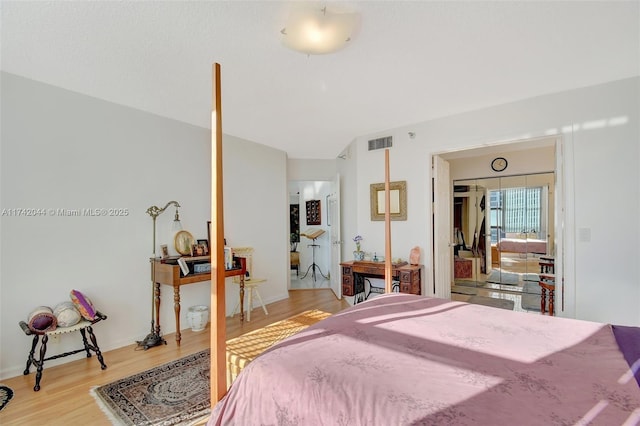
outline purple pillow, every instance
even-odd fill
[[[50,307],[44,306],[39,306],[30,313],[28,319],[28,325],[31,330],[32,331],[38,334],[42,334],[45,332],[55,330],[57,326],[57,320]]]
[[[70,293],[71,300],[80,313],[83,318],[87,320],[92,321],[96,319],[96,311],[90,299],[81,292],[77,290],[72,290]]]

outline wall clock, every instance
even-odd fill
[[[491,167],[494,171],[498,172],[502,172],[503,171],[507,168],[508,164],[507,160],[505,158],[501,157],[496,157],[498,158],[493,159],[491,163]]]

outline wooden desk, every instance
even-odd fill
[[[211,272],[196,273],[183,276],[179,265],[170,263],[164,263],[159,259],[155,259],[152,263],[152,279],[155,284],[155,313],[156,317],[155,332],[160,336],[160,307],[161,297],[160,284],[171,285],[174,290],[174,305],[176,329],[175,338],[178,345],[180,345],[181,338],[180,325],[180,286],[211,280]],[[237,257],[241,264],[240,268],[225,270],[225,277],[240,276],[240,282],[239,288],[240,297],[240,319],[244,322],[244,280],[246,272],[246,262],[244,258]]]
[[[342,269],[342,294],[346,296],[355,296],[354,300],[354,304],[361,302],[365,300],[364,291],[365,293],[364,282],[365,277],[384,278],[385,272],[385,262],[361,261],[348,261],[340,264]],[[392,274],[399,282],[399,291],[403,293],[416,294],[421,294],[421,270],[423,265],[410,265],[406,262],[392,264]]]

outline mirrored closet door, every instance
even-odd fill
[[[554,173],[536,174],[495,178],[469,179],[454,181],[453,198],[454,283],[452,287],[452,294],[489,297],[514,301],[514,310],[540,310],[540,290],[539,285],[542,263],[553,256],[554,239],[553,208],[553,197]]]

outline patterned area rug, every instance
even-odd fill
[[[210,414],[210,355],[208,349],[103,386],[94,388],[90,391],[104,412],[114,425],[163,425],[184,425],[201,420]]]
[[[194,424],[206,420],[210,413],[210,353],[208,349],[197,353],[123,379],[92,389],[91,393],[114,425],[161,426]],[[272,324],[227,341],[227,382],[231,383],[243,367],[264,351],[276,343],[331,315],[320,310],[310,310],[287,319]]]
[[[6,386],[2,385],[0,385],[0,411],[5,408],[10,401],[13,397],[14,393],[12,389]]]

